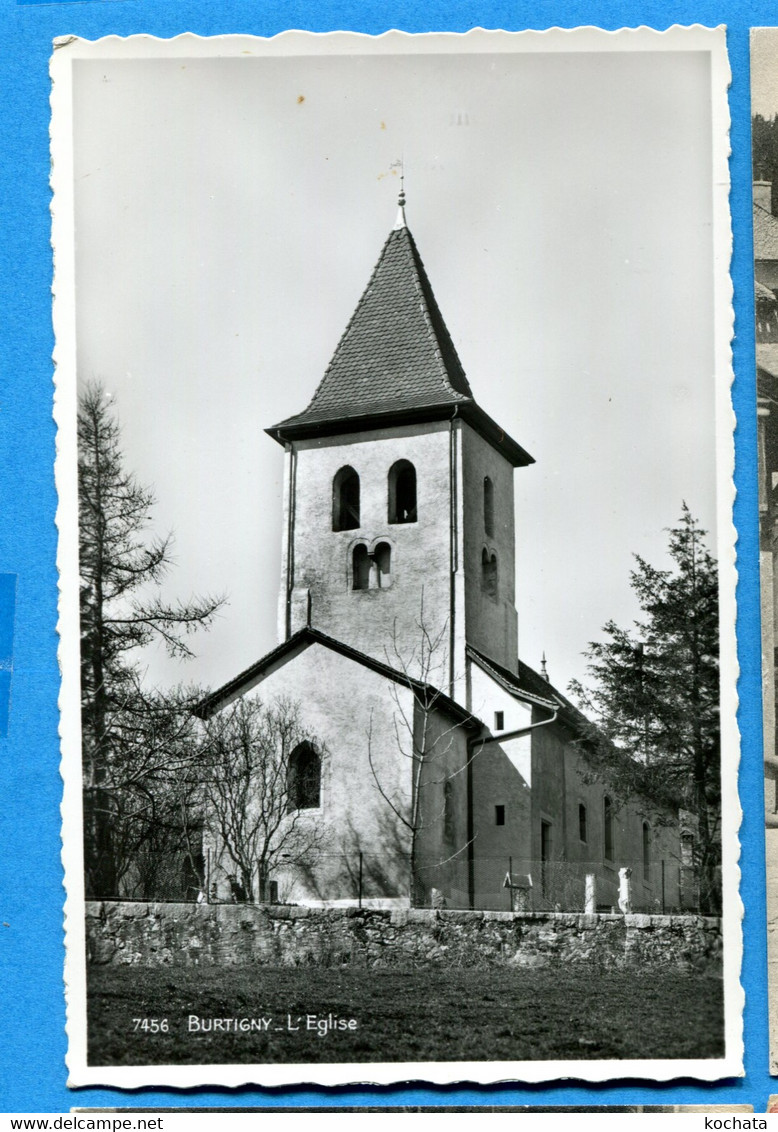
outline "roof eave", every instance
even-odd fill
[[[403,424],[422,423],[459,417],[470,425],[515,467],[527,466],[535,462],[534,458],[508,434],[475,402],[463,400],[413,408],[403,408],[387,413],[367,413],[362,415],[345,417],[341,416],[326,420],[306,420],[304,414],[297,418],[290,418],[266,429],[266,433],[282,445],[288,441],[381,429]]]
[[[306,626],[298,631],[237,676],[204,698],[194,711],[199,718],[206,719],[245,688],[273,669],[288,657],[299,652],[313,644],[319,644],[355,661],[397,683],[405,685],[426,700],[429,706],[439,708],[467,729],[477,731],[483,727],[482,721],[434,686],[410,677],[386,664],[310,626]]]
[[[451,418],[459,415],[465,402],[449,401],[436,404],[414,407],[404,407],[388,412],[369,412],[357,415],[340,415],[327,419],[309,419],[305,413],[287,419],[266,429],[266,433],[282,445],[289,439],[302,439],[379,429],[399,424],[424,422]]]

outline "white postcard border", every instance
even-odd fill
[[[731,403],[733,310],[729,266],[732,242],[729,209],[729,112],[726,92],[730,79],[724,28],[675,27],[662,32],[643,27],[610,32],[591,27],[513,33],[476,29],[464,35],[452,33],[413,35],[391,30],[378,38],[350,33],[318,34],[292,31],[267,39],[233,35],[209,39],[188,34],[166,41],[143,35],[87,41],[68,36],[56,40],[52,63],[52,225],[55,266],[54,284],[56,465],[59,589],[59,658],[62,680],[60,697],[63,792],[62,829],[66,895],[65,914],[69,1086],[103,1085],[124,1088],[159,1085],[180,1087],[257,1085],[392,1083],[416,1081],[435,1083],[579,1080],[597,1082],[624,1077],[666,1081],[680,1077],[714,1080],[743,1074],[742,1010],[745,997],[739,981],[742,944],[738,831],[741,815],[736,789],[739,754],[736,682],[738,673],[735,636],[736,534],[732,519],[735,419]],[[713,140],[718,551],[721,583],[721,685],[723,812],[722,816],[725,982],[725,1057],[700,1060],[465,1062],[344,1064],[295,1064],[98,1067],[86,1065],[86,971],[80,761],[79,646],[74,276],[75,272],[71,64],[83,58],[202,58],[253,55],[383,54],[399,51],[414,53],[515,52],[709,51],[711,60]]]

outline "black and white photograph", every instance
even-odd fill
[[[52,57],[52,157],[63,804],[70,1084],[125,1087],[360,1082],[719,1078],[741,1072],[735,613],[727,60],[723,28],[409,36],[288,33],[272,38],[60,40]]]
[[[778,28],[755,28],[751,30],[751,65],[754,267],[756,329],[757,411],[759,490],[759,524],[764,746],[769,1013],[770,1041],[770,1073],[778,1073],[778,869],[778,759],[776,755],[776,628],[777,606],[775,601],[778,503],[775,489],[778,482],[778,419],[775,412],[778,389],[778,195],[778,83],[775,78],[778,61]]]

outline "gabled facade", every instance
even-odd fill
[[[675,817],[642,798],[621,804],[586,764],[579,714],[545,679],[518,661],[513,473],[533,458],[477,405],[405,219],[402,195],[398,219],[309,407],[267,430],[285,451],[284,525],[277,648],[203,704],[205,715],[219,711],[239,697],[295,700],[322,753],[316,801],[302,817],[321,832],[320,851],[305,869],[278,867],[271,881],[279,899],[306,903],[431,904],[502,909],[512,906],[505,876],[531,877],[531,908],[583,908],[585,876],[596,877],[601,907],[616,904],[619,867],[633,869],[634,908],[680,907],[691,898]],[[220,861],[221,848],[213,842],[212,858]]]

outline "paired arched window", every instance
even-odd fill
[[[355,529],[360,526],[360,482],[358,473],[350,466],[344,466],[336,474],[333,481],[333,503],[332,526],[333,530],[338,531]]]
[[[483,493],[484,531],[488,538],[494,537],[494,488],[493,483],[489,476],[484,477]]]
[[[366,545],[360,543],[353,548],[352,557],[352,588],[355,590],[368,590],[370,582],[371,559]]]
[[[378,588],[386,588],[390,585],[391,579],[391,548],[389,544],[385,542],[377,544],[373,553],[373,557],[375,565],[375,575]]]
[[[414,466],[408,461],[403,459],[396,462],[390,469],[388,479],[388,520],[390,524],[412,523],[417,521],[417,500],[416,471]]]
[[[320,807],[321,779],[321,760],[312,745],[306,741],[297,745],[290,755],[287,778],[288,806],[289,810],[315,809]]]
[[[605,860],[612,861],[614,856],[613,835],[613,809],[611,799],[605,795],[603,802],[603,833],[604,855]]]
[[[371,553],[363,542],[354,546],[352,553],[352,589],[357,590],[380,589],[388,588],[391,583],[391,546],[386,542],[379,542]]]
[[[485,547],[482,552],[481,591],[495,601],[498,596],[498,564],[496,554],[490,553]]]

